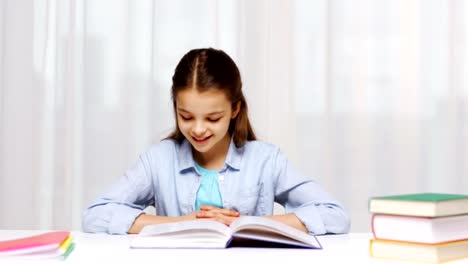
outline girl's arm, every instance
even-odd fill
[[[273,174],[276,175],[275,186],[275,201],[285,206],[286,216],[270,216],[275,219],[297,228],[301,230],[305,227],[308,233],[316,235],[331,233],[345,233],[349,232],[350,222],[349,217],[343,206],[328,193],[319,183],[297,171],[288,159],[278,150],[276,156],[273,160]]]
[[[134,222],[128,232],[128,233],[132,234],[139,233],[144,226],[152,224],[159,224],[164,223],[184,221],[198,219],[202,218],[215,220],[224,224],[229,225],[236,219],[241,215],[237,212],[229,209],[225,209],[207,205],[203,205],[200,207],[200,211],[178,217],[169,217],[150,215],[142,214],[136,218]]]
[[[201,211],[196,213],[195,216],[197,218],[210,218],[216,220],[229,226],[236,219],[241,216],[238,212],[228,209],[219,208],[211,206],[202,206]],[[295,228],[307,233],[308,231],[306,227],[297,217],[295,214],[286,214],[284,215],[277,215],[263,216],[266,218],[277,221]],[[147,220],[152,221],[152,218]],[[164,221],[164,218],[159,220]],[[169,222],[172,220],[168,220]]]
[[[170,217],[151,215],[146,214],[142,214],[137,217],[128,231],[129,234],[135,234],[139,233],[144,226],[152,224],[159,224],[172,222],[176,222],[196,219],[195,213],[178,217]]]
[[[304,224],[299,220],[295,214],[285,214],[283,215],[275,215],[265,216],[265,218],[269,218],[269,219],[277,221],[290,226],[297,229],[307,233],[309,231],[308,230]]]
[[[84,232],[119,234],[126,234],[134,222],[137,217],[144,213],[143,210],[154,202],[154,190],[152,184],[152,176],[150,164],[151,155],[148,153],[143,153],[140,157],[136,164],[126,172],[123,176],[102,195],[92,202],[84,212],[82,219],[82,228]]]

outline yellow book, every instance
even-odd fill
[[[61,255],[65,254],[71,245],[73,240],[72,236],[69,236],[59,247],[58,251],[62,254]]]
[[[389,240],[371,239],[370,244],[370,256],[378,258],[406,261],[415,261],[429,263],[437,263],[449,261],[468,257],[468,240],[455,241],[451,242],[435,244],[427,244],[417,243],[401,242]]]

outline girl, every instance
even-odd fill
[[[248,117],[246,101],[243,94],[240,73],[234,61],[223,51],[210,48],[192,50],[183,57],[177,66],[173,75],[172,98],[176,120],[175,129],[169,137],[150,147],[111,189],[92,203],[84,212],[83,221],[84,232],[105,232],[113,234],[138,233],[145,225],[205,218],[210,218],[228,225],[237,218],[243,215],[254,215],[267,217],[311,234],[346,233],[349,229],[349,219],[342,206],[314,181],[296,171],[287,159],[276,146],[257,141]],[[274,202],[282,204],[287,212],[283,215],[272,215]],[[158,215],[148,215],[143,212],[144,208],[150,205],[155,206]]]

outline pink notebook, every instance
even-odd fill
[[[4,254],[13,253],[30,253],[39,251],[48,250],[58,249],[61,243],[65,241],[69,237],[70,233],[69,231],[56,231],[54,232],[50,232],[38,235],[4,241],[0,241],[0,255]]]

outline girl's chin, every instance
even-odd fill
[[[192,145],[193,148],[199,153],[206,153],[210,151],[212,149],[211,146],[202,146]]]

